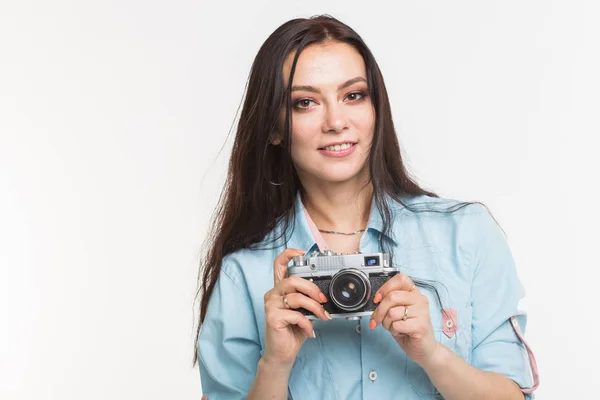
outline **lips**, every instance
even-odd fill
[[[338,142],[336,143],[332,143],[319,149],[319,150],[338,151],[345,150],[351,147],[356,143],[352,142]]]
[[[345,157],[353,153],[356,147],[356,143],[347,143],[340,144],[330,145],[324,148],[319,149],[319,151],[323,156],[338,158]]]

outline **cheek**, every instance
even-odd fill
[[[374,110],[368,109],[362,114],[358,116],[357,123],[361,128],[361,130],[364,134],[368,136],[372,136],[373,134],[375,123],[375,115]]]
[[[316,149],[316,138],[314,134],[308,129],[306,130],[299,126],[291,132],[292,140],[292,149],[291,147],[292,156],[296,155],[300,155],[311,151]]]
[[[292,122],[292,129],[290,133],[292,137],[292,152],[296,151],[298,152],[312,150],[318,145],[321,133],[317,115],[303,115],[301,116],[295,116]]]

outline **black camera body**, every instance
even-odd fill
[[[297,256],[292,259],[293,265],[288,268],[288,276],[297,276],[309,280],[317,285],[328,300],[323,306],[330,314],[334,318],[358,319],[364,316],[370,316],[377,305],[373,303],[373,298],[378,289],[392,277],[398,273],[400,269],[389,266],[389,255],[385,253],[370,253],[338,254],[328,250],[324,252],[314,252],[308,256]],[[297,310],[301,312],[309,319],[318,319],[309,311],[301,308]]]

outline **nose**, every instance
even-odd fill
[[[323,125],[323,133],[341,133],[347,126],[347,116],[346,116],[342,105],[334,103],[327,106],[326,108]]]

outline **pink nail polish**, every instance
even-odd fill
[[[376,321],[374,320],[370,320],[369,324],[369,328],[372,330],[376,327]]]
[[[377,293],[374,298],[373,301],[376,305],[380,300],[381,302],[382,295],[379,293]]]

